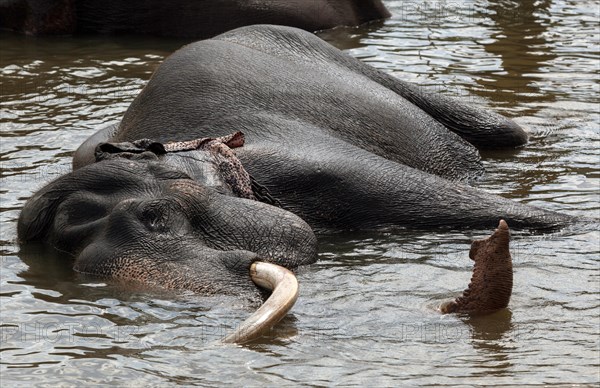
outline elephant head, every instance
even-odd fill
[[[274,264],[290,269],[316,261],[316,238],[311,229],[303,220],[291,213],[255,199],[250,178],[228,146],[240,141],[240,134],[227,139],[205,139],[194,142],[161,145],[150,141],[99,145],[97,152],[100,161],[65,175],[50,183],[30,198],[21,212],[18,225],[18,235],[21,245],[33,241],[41,241],[70,256],[75,271],[125,283],[179,290],[189,290],[203,294],[227,294],[240,295],[255,301],[260,300],[262,293],[255,283],[257,278],[276,279],[285,275],[273,273],[269,266],[256,266],[257,262]],[[194,160],[196,179],[192,179],[184,170],[172,166],[189,158]],[[171,150],[194,148],[180,155],[171,155]],[[254,283],[251,278],[251,269],[255,275]],[[165,164],[165,157],[173,160]]]

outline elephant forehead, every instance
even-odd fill
[[[245,141],[243,133],[238,131],[229,135],[215,138],[209,137],[180,141],[171,141],[163,144],[146,138],[127,142],[112,142],[102,143],[97,146],[95,151],[96,161],[101,162],[120,160],[127,160],[131,162],[146,163],[150,167],[154,161],[159,161],[169,168],[173,168],[183,172],[192,179],[205,186],[212,187],[220,192],[236,196],[241,198],[256,199],[253,192],[251,178],[236,155],[233,148],[243,147]],[[165,173],[154,174],[157,178]],[[149,168],[150,173],[156,172]]]
[[[190,180],[176,180],[178,181],[169,182],[167,187],[169,191],[180,194],[186,197],[196,199],[201,199],[206,193],[206,188],[194,181]]]
[[[196,149],[189,150],[185,150],[164,155],[161,160],[168,165],[175,166],[183,170],[194,180],[206,186],[217,188],[237,197],[251,199],[256,199],[253,192],[250,176],[232,149],[224,142],[217,140],[210,140],[205,142]],[[165,148],[168,150],[173,143],[167,143]]]

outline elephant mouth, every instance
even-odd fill
[[[256,182],[245,169],[233,149],[244,146],[245,141],[243,133],[236,132],[227,136],[212,138],[203,138],[185,141],[161,143],[146,139],[121,143],[103,143],[98,145],[95,152],[96,161],[120,158],[135,160],[161,161],[182,171],[194,181],[221,190],[223,185],[227,187],[226,192],[235,197],[259,201],[274,205],[279,205],[269,194],[267,190]],[[285,267],[265,261],[254,261],[250,268],[250,277],[257,286],[272,292],[266,301],[232,333],[223,339],[224,343],[244,344],[260,337],[283,318],[295,304],[298,296],[298,282],[293,273]],[[180,181],[177,189],[182,190]]]
[[[294,305],[298,296],[298,283],[294,274],[289,270],[281,266],[266,262],[258,261],[252,264],[250,270],[250,275],[255,284],[272,292],[263,305],[241,324],[239,325],[237,329],[222,340],[225,343],[231,343],[244,344],[256,339],[261,336],[284,317]]]

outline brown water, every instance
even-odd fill
[[[132,293],[73,274],[59,257],[20,251],[15,242],[16,219],[24,201],[46,182],[70,170],[70,154],[88,136],[101,126],[116,122],[161,60],[184,42],[136,38],[36,39],[2,34],[0,38],[1,60],[1,251],[1,380],[3,386],[98,383],[156,386],[171,383],[213,385],[232,383],[249,386],[302,383],[316,385],[461,385],[484,384],[600,383],[600,237],[598,231],[574,230],[548,235],[515,234],[512,245],[515,273],[514,293],[508,310],[482,319],[440,315],[432,309],[442,300],[461,291],[468,282],[472,265],[467,256],[469,240],[490,231],[367,233],[321,238],[320,262],[300,271],[301,296],[291,315],[261,342],[247,347],[223,346],[216,341],[250,314],[246,306],[236,299]],[[468,99],[512,117],[532,134],[530,144],[517,151],[484,154],[488,174],[479,186],[514,199],[574,215],[600,216],[599,121],[600,11],[597,1],[539,1],[427,2],[387,1],[395,17],[378,25],[323,33],[322,37],[372,65],[431,90]]]

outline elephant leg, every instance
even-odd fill
[[[346,68],[365,76],[398,94],[426,112],[446,127],[473,145],[478,148],[491,148],[514,147],[525,144],[527,140],[527,133],[513,121],[489,110],[480,108],[439,93],[426,91],[417,85],[406,82],[372,67],[346,54],[312,34],[281,26],[269,26],[269,28],[250,29],[244,34],[229,32],[216,37],[215,39],[230,41],[258,50],[270,55],[298,61],[309,62],[317,66],[337,66]]]
[[[313,138],[309,148],[299,145],[293,148],[272,145],[250,146],[239,151],[239,156],[249,172],[279,200],[284,208],[300,216],[317,230],[348,229],[373,229],[385,227],[433,228],[440,227],[494,227],[502,218],[514,227],[538,229],[554,228],[573,222],[572,217],[526,205],[393,162],[332,138]]]

